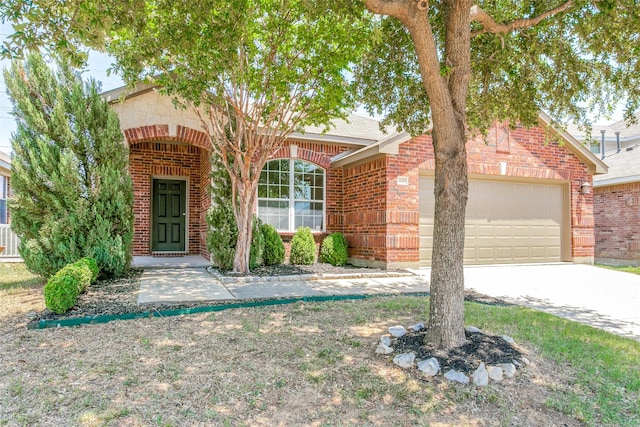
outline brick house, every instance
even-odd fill
[[[429,265],[431,254],[434,155],[429,134],[412,139],[407,133],[381,132],[375,120],[351,115],[348,123],[336,120],[334,128],[324,134],[319,129],[307,128],[304,133],[291,135],[287,145],[274,154],[263,170],[258,196],[257,216],[277,227],[286,242],[299,225],[310,226],[318,241],[328,232],[343,231],[349,243],[350,259],[354,264],[393,268]],[[470,264],[568,261],[592,263],[594,259],[593,194],[582,192],[592,184],[592,175],[606,173],[606,165],[567,133],[558,133],[557,141],[549,140],[543,129],[551,120],[541,113],[539,127],[510,129],[498,124],[489,135],[488,143],[480,139],[468,142],[470,189],[467,218],[465,260]],[[122,129],[130,150],[130,172],[134,182],[134,255],[170,254],[199,254],[207,257],[205,212],[210,203],[207,191],[209,167],[208,141],[195,115],[188,111],[175,109],[171,101],[148,85],[131,92],[119,88],[104,94],[120,117]]]
[[[606,126],[594,126],[594,134],[600,133],[601,137],[596,151],[609,168],[607,174],[594,177],[595,255],[596,262],[618,265],[640,265],[640,125],[627,126],[624,119]],[[576,130],[575,134],[578,139],[585,139],[585,135]],[[640,120],[640,112],[635,116]]]

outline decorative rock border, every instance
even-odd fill
[[[531,363],[527,358],[521,356],[520,360],[514,360],[510,363],[503,363],[492,365],[486,365],[483,361],[471,375],[471,379],[466,373],[451,369],[444,373],[443,377],[450,381],[466,385],[472,381],[477,387],[486,387],[490,382],[501,382],[505,378],[513,378],[518,369]],[[416,356],[414,352],[406,352],[393,356],[393,363],[404,369],[412,369],[416,368],[422,373],[430,377],[435,377],[440,373],[441,369],[440,363],[436,357],[416,361]],[[387,355],[396,352],[393,347],[394,341],[406,335],[408,331],[401,325],[388,327],[389,335],[382,335],[375,351],[376,354]],[[425,329],[424,323],[417,323],[407,329],[417,332]],[[480,329],[474,326],[467,326],[464,330],[468,333],[483,333]],[[514,340],[510,336],[504,335],[499,337],[511,345],[516,345]]]
[[[215,268],[210,267],[206,269],[212,276],[224,284],[245,284],[263,282],[279,282],[302,281],[333,280],[371,279],[380,278],[409,277],[417,276],[410,272],[404,272],[400,271],[394,272],[374,272],[352,273],[339,274],[331,273],[315,273],[294,275],[274,276],[226,276],[222,274]]]

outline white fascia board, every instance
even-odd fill
[[[142,94],[159,86],[157,84],[145,83],[136,83],[133,87],[129,86],[122,86],[102,93],[101,97],[109,103],[113,103],[140,94]]]
[[[631,176],[621,177],[609,179],[594,181],[593,186],[594,188],[625,184],[629,183],[640,182],[640,175],[633,175]]]
[[[568,144],[569,148],[572,148],[575,154],[583,160],[594,166],[593,170],[594,174],[604,174],[608,172],[608,166],[574,137],[565,130],[560,130],[553,126],[551,117],[541,110],[539,113],[539,120],[556,131]]]
[[[302,141],[307,141],[325,143],[332,143],[344,145],[356,146],[360,147],[364,146],[368,146],[376,142],[375,140],[362,138],[358,138],[327,134],[307,133],[294,132],[287,138]]]
[[[402,132],[388,137],[371,145],[349,153],[342,153],[339,155],[332,158],[332,164],[338,167],[342,167],[357,161],[361,160],[380,154],[386,154],[397,155],[400,144],[411,139],[411,137],[407,132]]]

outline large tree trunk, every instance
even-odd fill
[[[398,17],[409,30],[415,47],[424,88],[429,100],[432,115],[434,150],[436,163],[434,228],[432,262],[430,311],[426,341],[442,349],[457,347],[465,343],[464,322],[464,284],[463,261],[465,216],[468,188],[467,175],[465,114],[466,110],[466,100],[471,72],[470,59],[470,0],[448,0],[446,4],[446,29],[444,51],[441,57],[432,29],[427,11],[420,8],[421,2],[376,2],[382,12]]]
[[[437,130],[434,122],[434,149],[436,153],[435,182],[435,203],[433,245],[431,276],[431,289],[430,310],[426,340],[440,348],[449,348],[459,346],[465,342],[464,323],[464,279],[463,264],[465,217],[468,189],[466,155],[463,129],[455,121],[451,123],[442,123]]]
[[[238,235],[234,260],[233,265],[233,271],[237,273],[249,273],[249,267],[250,251],[252,239],[252,225],[256,196],[251,183],[241,181],[232,183],[236,188],[236,195],[233,201],[234,209],[234,213],[238,229]]]

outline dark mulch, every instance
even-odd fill
[[[220,271],[221,274],[230,277],[247,277],[256,276],[260,277],[277,276],[285,276],[311,274],[351,274],[374,273],[387,273],[399,270],[387,270],[365,267],[360,267],[351,265],[341,266],[336,266],[326,263],[317,263],[310,265],[294,265],[286,264],[267,266],[262,266],[251,270],[251,273],[235,273],[231,271]]]
[[[409,332],[405,336],[397,338],[393,346],[399,352],[414,352],[418,361],[434,357],[439,361],[441,369],[445,372],[451,369],[467,373],[471,373],[477,369],[481,362],[492,365],[503,363],[511,363],[515,360],[519,361],[522,356],[521,352],[501,337],[480,333],[466,333],[466,342],[463,346],[446,351],[440,350],[430,345],[424,345],[425,331]]]

